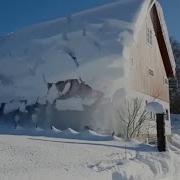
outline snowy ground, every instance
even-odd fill
[[[126,180],[177,180],[180,174],[178,175],[180,159],[180,136],[176,134],[173,136],[172,141],[169,145],[169,151],[165,153],[161,153],[157,152],[155,147],[145,144],[141,144],[136,141],[127,142],[116,138],[113,141],[91,131],[88,131],[78,134],[70,129],[62,132],[55,129],[50,133],[45,133],[43,137],[43,132],[39,130],[31,136],[30,135],[24,135],[25,131],[21,129],[9,132],[1,129],[0,142],[0,180],[49,180],[49,179],[54,180],[58,179],[65,180],[70,180],[74,179],[81,180]],[[77,138],[81,139],[94,138],[94,141],[82,140],[78,140]],[[71,140],[70,137],[77,137]],[[59,138],[63,136],[64,134],[64,138]]]

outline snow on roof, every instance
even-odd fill
[[[11,34],[7,37],[0,40],[0,102],[7,101],[14,99],[27,99],[30,101],[37,98],[46,96],[47,90],[47,82],[54,83],[61,80],[74,79],[82,79],[95,89],[101,91],[105,94],[113,94],[119,86],[124,83],[123,79],[124,75],[123,66],[124,59],[123,54],[123,47],[133,39],[134,29],[138,14],[144,3],[150,1],[140,0],[118,0],[103,6],[75,14],[66,18],[62,18],[28,27],[18,32]],[[7,79],[10,80],[8,84],[2,82],[7,82]]]
[[[20,31],[15,33],[16,34],[11,34],[15,39],[17,34],[17,39],[32,39],[52,37],[53,36],[64,32],[65,31],[73,32],[78,30],[87,25],[88,24],[100,24],[105,21],[109,19],[109,20],[113,19],[120,20],[126,22],[133,22],[138,12],[145,1],[150,1],[148,0],[115,0],[111,3],[108,3],[104,5],[91,9],[83,11],[80,12],[68,17],[65,17],[54,20],[49,21],[33,25],[25,28]]]

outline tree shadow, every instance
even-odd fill
[[[56,143],[69,144],[84,145],[97,146],[113,148],[124,149],[136,151],[143,152],[157,152],[156,147],[154,146],[149,145],[145,144],[132,145],[131,146],[129,141],[129,144],[128,144],[124,142],[123,143],[125,145],[119,144],[120,145],[116,144],[113,144],[112,141],[108,141],[110,142],[109,145],[106,141],[106,143],[102,141],[101,142],[95,141],[89,141],[77,140],[76,138],[76,141],[68,139],[51,140],[49,139],[32,138],[31,138],[28,138],[28,139],[36,141],[49,142]],[[117,142],[119,141],[115,141],[113,142]]]
[[[51,131],[46,130],[40,131],[35,131],[34,129],[30,130],[22,129],[24,130],[19,130],[13,129],[9,130],[5,129],[0,129],[0,135],[4,135],[21,136],[28,136],[28,139],[36,141],[50,142],[55,143],[74,144],[80,145],[84,145],[99,146],[113,148],[119,148],[124,149],[137,151],[142,152],[157,152],[157,151],[156,147],[151,145],[145,144],[136,144],[133,142],[129,141],[113,140],[113,138],[104,140],[95,138],[96,139],[88,138],[82,138],[79,134],[72,136],[62,136],[61,134],[55,133]],[[42,139],[45,138],[55,138],[58,140],[48,139]]]

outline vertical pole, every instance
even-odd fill
[[[156,114],[157,131],[157,147],[159,152],[163,152],[166,151],[166,145],[165,130],[165,125],[164,118],[164,114]]]

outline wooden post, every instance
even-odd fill
[[[164,118],[164,114],[156,114],[157,131],[157,147],[159,152],[163,152],[166,151],[166,145],[165,130],[165,125]]]

